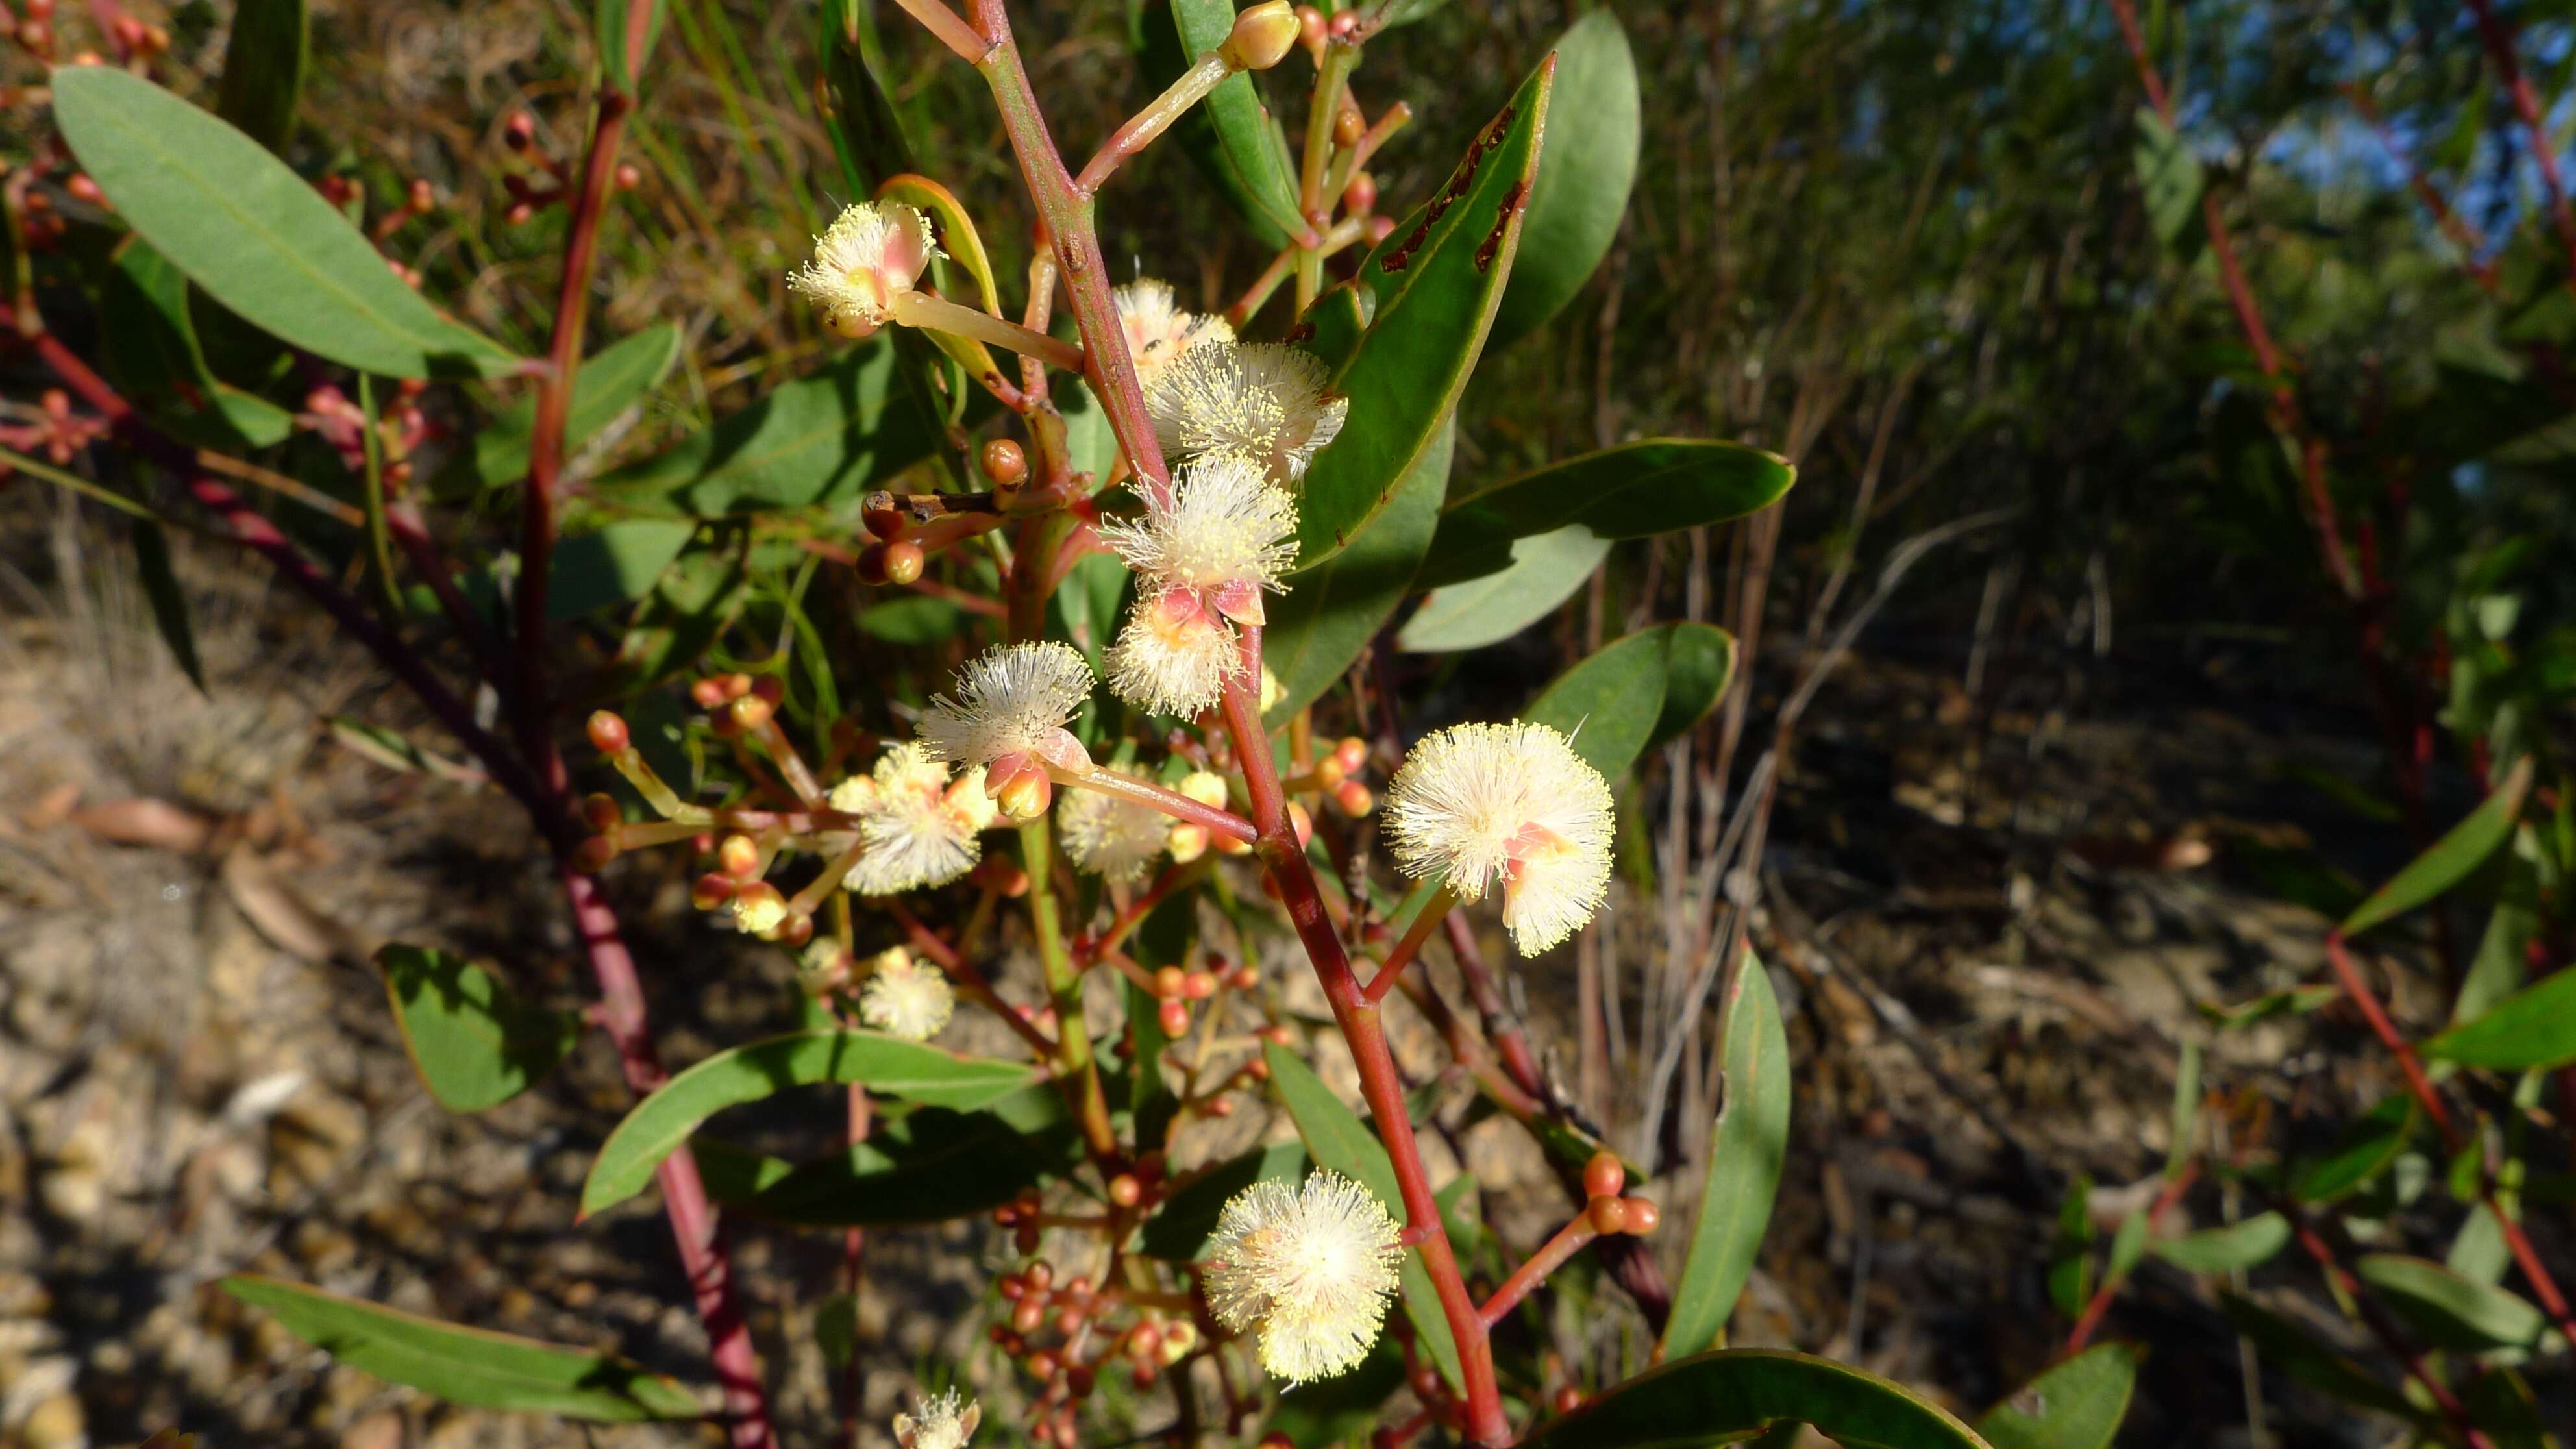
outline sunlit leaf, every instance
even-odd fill
[[[212,297],[250,323],[294,346],[374,374],[406,378],[505,373],[521,362],[491,341],[442,316],[391,272],[371,242],[309,184],[246,134],[136,75],[109,66],[63,66],[51,73],[56,122],[83,166],[126,222]]]
[[[1524,231],[1524,245],[1495,318],[1489,345],[1502,346],[1542,326],[1573,298],[1609,251],[1624,212],[1638,164],[1641,106],[1635,60],[1613,9],[1604,6],[1579,19],[1558,41],[1554,109],[1581,122],[1550,134],[1532,191]]]
[[[698,1418],[704,1412],[696,1396],[681,1385],[622,1358],[446,1323],[267,1277],[243,1274],[220,1280],[225,1292],[267,1314],[344,1365],[389,1382],[411,1386],[449,1403],[471,1407],[542,1412],[601,1422]]]
[[[442,951],[391,943],[376,955],[407,1051],[434,1099],[450,1111],[474,1113],[508,1100],[548,1074],[579,1042],[586,1028],[579,1013],[544,1009],[528,1004],[482,967]]]
[[[1661,1344],[1666,1356],[1689,1354],[1718,1342],[1751,1273],[1775,1203],[1786,1155],[1791,1085],[1785,1033],[1766,969],[1748,950],[1723,1009],[1719,1068],[1724,1074],[1720,1112],[1712,1130],[1701,1206]]]

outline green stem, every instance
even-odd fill
[[[1019,825],[1032,928],[1057,1021],[1057,1052],[1067,1077],[1072,1078],[1084,1135],[1094,1157],[1104,1162],[1115,1160],[1118,1150],[1085,1019],[1081,975],[1071,960],[1053,887],[1054,858],[1049,815],[1041,814]]]

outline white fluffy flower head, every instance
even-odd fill
[[[886,321],[895,296],[912,290],[936,250],[930,223],[921,212],[900,202],[858,203],[844,209],[823,234],[815,238],[815,257],[787,277],[791,292],[822,311],[825,326],[845,337],[864,338]]]
[[[1230,324],[1220,315],[1188,313],[1177,306],[1173,287],[1159,280],[1141,279],[1114,290],[1113,299],[1141,387],[1150,390],[1175,359],[1202,342],[1231,343],[1235,334]]]
[[[909,1041],[925,1041],[946,1027],[953,1012],[953,993],[943,973],[935,966],[916,960],[906,948],[897,945],[872,959],[872,971],[860,989],[860,1018],[869,1026]]]
[[[1363,1360],[1382,1328],[1389,1299],[1397,1286],[1401,1255],[1397,1225],[1377,1198],[1363,1185],[1321,1169],[1299,1186],[1276,1180],[1258,1181],[1226,1203],[1203,1276],[1208,1300],[1217,1320],[1233,1331],[1258,1327],[1258,1350],[1266,1370],[1292,1385],[1345,1372]]]
[[[1074,789],[1068,792],[1058,808],[1059,826],[1065,851],[1078,868],[1114,882],[1132,882],[1143,878],[1166,847],[1172,818],[1157,810],[1094,790]]]
[[[1235,625],[1265,622],[1262,593],[1280,588],[1279,577],[1295,559],[1297,515],[1294,499],[1270,481],[1260,465],[1235,454],[1217,452],[1183,466],[1170,490],[1141,489],[1147,506],[1140,518],[1103,523],[1099,532],[1139,576],[1139,596],[1108,659],[1111,686],[1122,698],[1152,712],[1190,717],[1216,705],[1226,676],[1240,668]]]
[[[1279,578],[1295,560],[1298,517],[1294,498],[1269,481],[1260,464],[1234,453],[1206,454],[1179,470],[1168,493],[1143,488],[1146,507],[1139,519],[1104,522],[1099,534],[1133,570],[1163,583],[1208,591],[1249,590],[1256,609],[1259,589],[1277,589]]]
[[[951,1389],[941,1395],[923,1400],[917,1414],[896,1413],[893,1420],[894,1437],[901,1449],[963,1449],[980,1424],[980,1404],[961,1397],[957,1390]]]
[[[1606,894],[1615,830],[1612,793],[1602,775],[1573,751],[1569,738],[1542,724],[1518,722],[1507,724],[1466,724],[1435,732],[1418,743],[1390,784],[1384,818],[1393,853],[1406,873],[1419,878],[1445,873],[1449,887],[1461,900],[1478,901],[1498,879],[1504,890],[1504,921],[1520,954],[1533,956],[1561,942],[1591,919]]]
[[[1192,346],[1163,371],[1147,398],[1161,448],[1173,457],[1229,452],[1259,464],[1274,483],[1289,484],[1301,479],[1312,458],[1340,432],[1350,400],[1328,394],[1325,364],[1308,352],[1283,344],[1208,343]]]
[[[1061,641],[999,645],[970,660],[957,674],[955,695],[935,697],[919,722],[920,735],[932,758],[987,766],[1001,757],[1033,753],[1053,764],[1068,746],[1078,757],[1082,747],[1062,728],[1089,695],[1094,678],[1079,650]]]
[[[1237,634],[1194,590],[1174,588],[1138,597],[1106,659],[1112,690],[1126,701],[1151,713],[1191,718],[1218,705],[1226,678],[1242,669]]]
[[[901,743],[887,749],[870,776],[845,780],[830,793],[832,807],[860,816],[857,838],[868,848],[844,875],[844,887],[864,895],[881,896],[946,884],[969,872],[980,860],[979,832],[996,824],[999,815],[984,789],[984,769],[978,765],[952,781],[948,767],[918,743]]]

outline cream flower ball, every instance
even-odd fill
[[[1498,882],[1504,893],[1504,921],[1517,950],[1527,957],[1564,941],[1593,917],[1606,894],[1615,829],[1612,792],[1600,773],[1575,753],[1568,737],[1541,723],[1465,724],[1435,732],[1418,742],[1389,786],[1384,820],[1398,866],[1417,879],[1441,874],[1460,900],[1477,901]]]
[[[1256,1182],[1229,1201],[1222,1211],[1203,1277],[1207,1300],[1218,1321],[1232,1331],[1257,1331],[1257,1350],[1267,1371],[1293,1385],[1344,1373],[1364,1359],[1380,1333],[1401,1265],[1398,1227],[1381,1202],[1363,1185],[1327,1170],[1318,1170],[1298,1185],[1276,1180]]]

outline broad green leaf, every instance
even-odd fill
[[[207,691],[185,596],[176,577],[165,534],[159,524],[138,518],[132,528],[132,543],[138,571],[157,630],[180,668],[202,695]]]
[[[684,549],[672,567],[666,568],[637,609],[620,642],[618,653],[600,688],[604,696],[613,697],[643,690],[696,663],[738,614],[748,596],[746,551],[738,539],[722,541],[715,548]],[[641,716],[630,710],[631,725]],[[654,748],[644,745],[650,759]]]
[[[2145,1210],[2133,1210],[2124,1217],[2114,1236],[2105,1267],[2105,1280],[2109,1283],[2123,1282],[2146,1252],[2149,1223]]]
[[[1777,455],[1742,444],[1707,440],[1660,438],[1634,442],[1564,460],[1456,499],[1447,506],[1421,577],[1426,584],[1444,585],[1494,574],[1522,556],[1510,543],[1579,526],[1598,539],[1621,540],[1708,525],[1753,513],[1776,502],[1795,483],[1796,471]]]
[[[1387,1151],[1374,1133],[1295,1054],[1273,1042],[1264,1046],[1264,1058],[1270,1068],[1272,1091],[1289,1112],[1315,1164],[1361,1183],[1377,1196],[1399,1225],[1407,1221],[1400,1185]],[[1402,1302],[1419,1340],[1453,1387],[1461,1382],[1457,1346],[1418,1248],[1406,1251],[1401,1278]],[[1399,1123],[1394,1130],[1411,1131],[1410,1123]]]
[[[633,407],[667,374],[679,355],[681,337],[676,326],[665,322],[615,342],[584,361],[577,372],[565,428],[566,451],[577,449]],[[499,411],[475,437],[471,450],[462,450],[440,474],[432,488],[440,497],[452,499],[523,481],[528,471],[536,402],[531,392]]]
[[[63,66],[51,73],[56,121],[81,163],[123,219],[216,301],[284,342],[369,373],[404,378],[502,374],[521,362],[491,341],[442,316],[393,274],[369,240],[304,180],[244,133],[140,77],[108,66]]]
[[[230,450],[266,448],[284,440],[293,429],[292,414],[264,399],[220,381],[206,363],[190,314],[187,281],[182,273],[141,237],[131,237],[118,249],[100,288],[103,360],[129,397],[171,436],[199,446]]]
[[[2533,775],[2532,760],[2526,756],[2492,789],[2485,802],[2356,908],[2340,927],[2348,937],[2428,903],[2463,880],[2510,838]]]
[[[2504,863],[2498,897],[2452,1005],[2451,1021],[2455,1027],[2476,1019],[2524,984],[2528,963],[2527,948],[2542,928],[2536,860],[2541,850],[2538,832],[2527,825],[2518,827],[2515,851]]]
[[[1641,752],[1654,749],[1697,726],[1715,707],[1733,680],[1737,654],[1734,636],[1719,628],[1677,624],[1665,661],[1666,683],[1663,706]]]
[[[1666,723],[1675,661],[1681,662],[1690,699],[1679,701],[1683,729],[1714,701],[1733,659],[1733,640],[1722,630],[1697,622],[1652,626],[1606,645],[1559,676],[1520,715],[1521,719],[1550,726],[1572,737],[1575,752],[1612,781],[1622,776]],[[1716,689],[1709,689],[1707,660],[1721,658]]]
[[[873,1226],[941,1222],[985,1212],[1029,1188],[1069,1170],[1081,1160],[1081,1141],[1052,1085],[1029,1087],[983,1111],[961,1113],[927,1106],[881,1124],[866,1142],[794,1169],[742,1204],[744,1212],[786,1224],[811,1227]]]
[[[647,519],[613,523],[597,531],[564,538],[555,549],[546,613],[551,620],[568,620],[605,607],[635,599],[652,590],[689,541],[697,526],[690,522]]]
[[[1542,326],[1572,299],[1608,253],[1624,213],[1638,163],[1641,107],[1635,61],[1627,38],[1610,7],[1587,14],[1559,39],[1554,109],[1580,122],[1551,134],[1532,190],[1524,230],[1524,246],[1493,324],[1490,346],[1502,346]]]
[[[1276,249],[1305,226],[1298,214],[1297,179],[1282,130],[1268,112],[1251,73],[1229,77],[1176,124],[1172,136],[1196,166],[1246,221],[1261,247]],[[1182,74],[1199,56],[1217,49],[1229,35],[1237,13],[1231,0],[1149,0],[1131,11],[1131,38],[1138,52],[1140,77],[1149,93],[1158,93]]]
[[[2143,1351],[2127,1344],[2099,1344],[2039,1375],[1986,1414],[1976,1428],[1994,1449],[2109,1449],[2128,1408]]]
[[[871,602],[857,614],[858,627],[867,634],[899,644],[920,646],[955,636],[966,623],[966,612],[945,600],[924,595],[884,598]]]
[[[1035,1068],[1024,1064],[963,1057],[938,1048],[866,1031],[822,1030],[781,1035],[721,1052],[678,1074],[634,1109],[604,1143],[584,1185],[581,1213],[594,1214],[641,1191],[660,1162],[713,1113],[794,1087],[825,1083],[861,1083],[880,1094],[963,1111],[985,1107],[1036,1081]]]
[[[1954,1416],[1906,1388],[1855,1368],[1802,1353],[1763,1349],[1718,1350],[1672,1361],[1608,1390],[1570,1414],[1543,1424],[1521,1442],[1521,1449],[1672,1449],[1733,1442],[1780,1423],[1805,1423],[1847,1449],[1989,1449],[1985,1440]]]
[[[1375,0],[1374,11],[1376,25],[1380,28],[1390,28],[1420,21],[1444,7],[1450,0]]]
[[[2332,1202],[2360,1187],[2396,1160],[2416,1127],[2418,1110],[2410,1095],[2399,1093],[2384,1098],[2371,1112],[2348,1128],[2337,1148],[2325,1158],[2307,1165],[2294,1177],[2290,1191],[2298,1202],[2313,1204]]]
[[[2203,1274],[2221,1274],[2254,1267],[2273,1258],[2290,1241],[2291,1231],[2287,1220],[2277,1213],[2268,1212],[2221,1227],[2199,1230],[2151,1242],[2150,1252],[2186,1271]]]
[[[939,438],[913,408],[892,406],[898,384],[895,351],[887,345],[862,345],[851,349],[819,372],[769,391],[761,399],[661,453],[602,475],[593,486],[603,502],[635,508],[670,508],[700,518],[777,507],[801,507],[862,493],[930,455]]]
[[[2080,1317],[2093,1291],[2091,1245],[2097,1233],[2088,1207],[2093,1185],[2089,1175],[2078,1172],[2061,1204],[2047,1277],[2051,1300],[2067,1318]]]
[[[840,1293],[825,1299],[814,1311],[813,1328],[817,1346],[829,1364],[838,1367],[848,1365],[857,1353],[860,1329],[860,1299],[854,1294]]]
[[[538,1008],[527,1003],[481,967],[446,952],[400,944],[388,944],[376,956],[409,1055],[435,1100],[452,1112],[476,1112],[509,1100],[549,1073],[580,1041],[586,1027],[579,1013]]]
[[[2188,261],[2196,254],[2201,237],[2200,201],[2204,183],[2197,156],[2149,107],[2140,106],[2134,118],[2138,135],[2132,156],[2144,193],[2147,212],[2159,240]]]
[[[705,1413],[695,1394],[678,1383],[620,1357],[446,1323],[268,1277],[242,1274],[220,1280],[225,1291],[242,1302],[265,1311],[288,1329],[351,1368],[462,1406],[550,1413],[599,1423],[699,1418]]]
[[[1606,557],[1613,543],[1577,526],[1514,540],[1510,548],[1511,565],[1503,571],[1440,587],[1430,594],[1398,633],[1398,647],[1408,652],[1446,652],[1476,648],[1508,638],[1548,615],[1578,589]]]
[[[2475,1352],[2503,1349],[2536,1349],[2547,1331],[2547,1320],[2538,1308],[2504,1288],[2475,1281],[2427,1259],[2395,1254],[2364,1254],[2354,1265],[2357,1276],[2376,1289],[2430,1347]]]
[[[1724,1008],[1719,1068],[1724,1073],[1720,1112],[1713,1127],[1702,1202],[1662,1340],[1666,1357],[1693,1353],[1720,1341],[1753,1267],[1775,1203],[1786,1152],[1792,1086],[1784,1029],[1765,967],[1748,949]]]
[[[2427,1428],[2436,1422],[2429,1410],[2416,1406],[2402,1394],[2378,1381],[2351,1359],[2316,1341],[2304,1330],[2243,1295],[2222,1291],[2219,1297],[2223,1311],[2239,1333],[2252,1343],[2267,1364],[2293,1379],[2343,1402],[2388,1413]]]
[[[234,9],[221,75],[215,114],[273,153],[282,153],[292,134],[309,61],[309,25],[306,0],[239,0]]]
[[[2490,1285],[2500,1283],[2512,1260],[2510,1247],[2495,1215],[2484,1202],[2472,1204],[2446,1254],[2445,1267],[2474,1282]]]
[[[1541,64],[1474,142],[1440,194],[1400,222],[1360,265],[1356,285],[1368,288],[1376,303],[1356,349],[1334,373],[1332,387],[1351,401],[1340,436],[1317,456],[1300,493],[1299,565],[1309,568],[1350,545],[1389,506],[1418,463],[1436,446],[1481,349],[1518,247],[1529,187],[1538,163],[1556,62],[1553,56]]]
[[[663,22],[663,0],[594,0],[594,35],[603,72],[615,88],[631,96],[635,93],[637,79],[658,38]],[[641,9],[640,25],[634,12]]]
[[[1283,581],[1289,592],[1268,605],[1263,658],[1280,683],[1280,693],[1266,716],[1275,727],[1320,697],[1348,670],[1412,588],[1415,568],[1431,541],[1450,470],[1456,432],[1454,415],[1398,491],[1397,500],[1355,544],[1321,565],[1292,574]]]
[[[1309,1159],[1301,1142],[1288,1142],[1254,1149],[1215,1165],[1166,1200],[1141,1229],[1140,1250],[1148,1257],[1177,1262],[1193,1261],[1204,1255],[1226,1202],[1252,1184],[1262,1180],[1301,1181]]]
[[[2576,1061],[2576,969],[2561,969],[2496,1004],[2474,1020],[2452,1028],[2422,1043],[2420,1049],[2428,1057],[2498,1070],[2553,1069]]]

